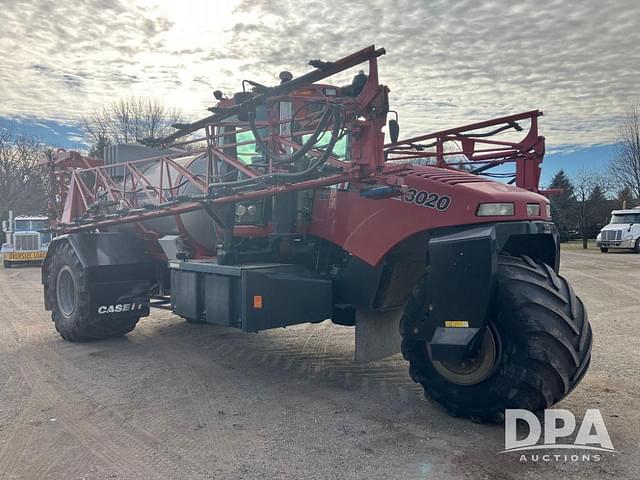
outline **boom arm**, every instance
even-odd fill
[[[257,105],[265,103],[269,98],[287,95],[299,89],[324,79],[365,62],[378,58],[387,52],[382,48],[376,50],[374,46],[370,46],[334,62],[323,62],[319,60],[310,60],[309,64],[318,68],[296,78],[277,86],[259,88],[260,93],[249,100],[228,108],[221,108],[215,109],[218,113],[184,126],[179,127],[175,133],[163,138],[146,140],[147,144],[153,146],[166,146],[180,138],[202,129],[208,125],[217,123],[246,110],[250,103]]]

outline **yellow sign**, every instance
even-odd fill
[[[4,254],[4,260],[9,261],[31,261],[42,260],[46,257],[46,252],[40,251],[33,251],[29,252],[10,252]]]
[[[469,323],[468,321],[458,320],[448,320],[446,321],[445,322],[445,327],[452,328],[467,328],[469,327]]]

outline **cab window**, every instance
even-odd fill
[[[30,230],[30,221],[28,220],[15,220],[15,230],[18,231],[25,231]]]
[[[47,220],[33,220],[31,223],[31,229],[36,231],[39,230],[46,229],[49,227],[48,222]]]
[[[245,142],[252,142],[245,144],[237,146],[236,151],[237,159],[241,162],[246,165],[253,163],[255,157],[259,157],[260,153],[257,150],[256,146],[255,139],[251,131],[247,131],[243,132],[236,133],[236,140],[238,144]]]
[[[332,155],[340,160],[344,161],[348,161],[347,159],[348,135],[345,135],[337,141],[333,149]],[[326,146],[329,142],[331,138],[331,133],[327,131],[319,138],[316,144],[316,148],[322,148]],[[311,137],[311,133],[303,136],[303,144]]]
[[[630,213],[628,214],[617,214],[612,216],[611,224],[633,224],[640,223],[640,213]]]

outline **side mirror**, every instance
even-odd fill
[[[399,136],[400,127],[397,119],[390,119],[388,123],[389,132],[390,138],[392,143],[397,143]]]

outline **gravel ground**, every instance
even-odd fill
[[[448,416],[441,408],[424,400],[419,389],[408,377],[406,363],[398,356],[366,366],[352,363],[353,330],[326,322],[252,334],[206,325],[191,325],[167,312],[156,312],[127,337],[86,344],[68,344],[59,338],[42,303],[38,268],[0,270],[0,478],[41,479],[380,479],[565,479],[640,478],[638,393],[640,389],[639,307],[640,255],[573,250],[564,252],[562,270],[588,306],[595,337],[592,366],[581,385],[559,405],[581,417],[587,408],[600,408],[617,454],[603,454],[600,462],[558,462],[520,463],[518,454],[496,454],[505,447],[503,426],[484,426]]]

